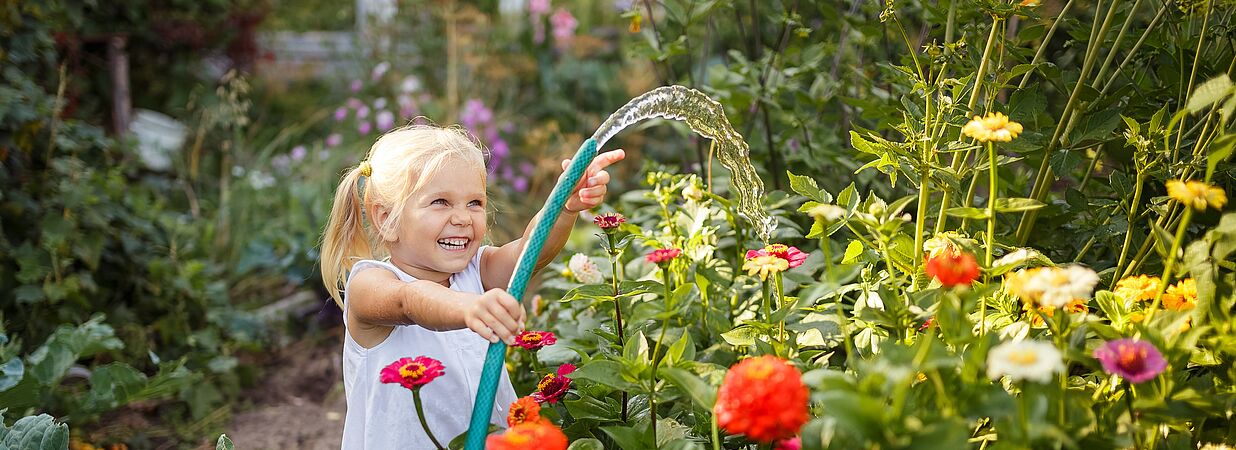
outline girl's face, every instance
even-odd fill
[[[451,274],[463,271],[477,252],[486,233],[486,190],[478,169],[457,161],[448,161],[434,173],[421,174],[428,177],[426,184],[406,202],[394,242],[387,242],[393,263],[416,278],[446,284]]]

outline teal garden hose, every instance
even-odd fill
[[[565,203],[586,170],[597,154],[597,142],[593,139],[588,139],[583,143],[568,167],[564,177],[560,179],[548,198],[544,214],[536,224],[529,240],[525,245],[517,263],[507,290],[517,301],[521,301],[544,243]],[[500,341],[489,345],[473,408],[471,419],[465,446],[466,450],[482,450],[487,436],[497,387],[504,365],[506,353],[506,344]]]

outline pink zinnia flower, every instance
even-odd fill
[[[516,336],[516,345],[525,349],[534,351],[539,349],[556,343],[556,337],[552,332],[542,331],[525,331]]]
[[[604,214],[595,216],[593,222],[600,228],[607,231],[618,227],[626,221],[625,217],[618,213],[606,213]]]
[[[564,48],[570,45],[572,39],[579,22],[567,9],[559,7],[550,18],[555,44],[560,48]]]
[[[1125,338],[1108,342],[1096,349],[1093,354],[1102,364],[1105,371],[1122,377],[1134,384],[1145,382],[1154,378],[1165,370],[1167,363],[1158,349],[1152,343]]]
[[[381,369],[380,378],[381,383],[395,383],[411,390],[417,390],[445,373],[443,364],[435,359],[423,356],[413,358],[402,358]]]
[[[776,446],[775,450],[801,450],[802,446],[801,441],[801,437],[796,437],[786,440],[780,441]]]
[[[782,244],[770,244],[762,249],[756,250],[748,250],[744,258],[750,260],[760,256],[774,256],[787,261],[789,268],[799,267],[807,258],[809,254],[801,251],[795,247]]]
[[[547,374],[538,384],[538,391],[531,395],[537,401],[543,403],[555,403],[563,398],[567,392],[571,384],[572,380],[565,376],[571,373],[576,369],[574,365],[567,363],[559,367],[556,374]]]
[[[336,122],[340,122],[346,119],[348,114],[348,109],[345,107],[338,107],[334,113],[334,119]]]
[[[342,142],[342,135],[338,133],[332,133],[326,138],[325,143],[327,147],[334,147],[340,145]]]
[[[675,248],[669,248],[667,249],[657,249],[646,255],[646,260],[651,263],[659,264],[668,263],[682,254],[681,253],[681,249]]]

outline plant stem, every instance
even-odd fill
[[[1050,27],[1040,43],[1035,55],[1030,64],[1033,65],[1041,61],[1045,52],[1048,42],[1050,42],[1061,20],[1073,4],[1075,0],[1069,0],[1064,5]],[[1018,90],[1025,88],[1033,71],[1028,71],[1023,77],[1019,83]]]
[[[987,229],[987,233],[986,238],[987,242],[985,254],[985,264],[989,271],[993,263],[993,251],[995,243],[994,237],[996,216],[996,201],[998,197],[998,171],[996,153],[994,143],[989,141],[987,146],[989,161],[989,181]],[[989,273],[986,281],[990,282],[990,275]]]
[[[1149,324],[1154,314],[1160,306],[1162,298],[1168,282],[1170,281],[1176,260],[1176,256],[1179,251],[1184,235],[1193,213],[1193,209],[1189,205],[1184,205],[1184,211],[1183,216],[1179,224],[1168,255],[1156,294],[1150,308],[1146,311],[1145,316],[1144,323]]]
[[[1079,77],[1069,97],[1062,115],[1045,150],[1032,187],[1030,198],[1040,201],[1044,200],[1049,189],[1051,174],[1050,158],[1053,152],[1057,149],[1066,129],[1073,121],[1083,86],[1087,85],[1087,79],[1093,69],[1099,53],[1093,46],[1101,46],[1113,17],[1121,0],[1114,0],[1110,6],[1106,16],[1097,32],[1091,34],[1096,36],[1091,41]],[[1024,245],[1037,217],[1037,210],[1030,210],[1023,214],[1015,235],[1019,245]],[[1098,18],[1096,14],[1096,23]]]
[[[1126,379],[1123,384],[1124,394],[1126,404],[1132,424],[1131,428],[1131,432],[1134,443],[1134,449],[1139,450],[1143,448],[1141,440],[1141,436],[1139,423],[1136,412],[1133,405],[1133,393],[1129,383]]]
[[[913,276],[917,276],[919,267],[923,262],[923,245],[925,229],[926,213],[930,194],[929,165],[924,162],[921,166],[920,171],[920,189],[916,214],[914,255]],[[916,284],[915,279],[911,285]]]
[[[619,275],[619,259],[620,253],[615,247],[615,237],[613,233],[607,233],[607,237],[610,242],[610,247],[609,251],[612,269],[612,286],[614,294],[615,316],[615,323],[618,340],[618,345],[619,349],[623,348],[625,344],[624,328],[622,318]],[[624,389],[621,393],[621,420],[625,423],[628,417],[628,392]]]
[[[1143,191],[1145,179],[1145,173],[1139,168],[1136,178],[1134,195],[1127,215],[1127,228],[1123,244],[1121,248],[1116,267],[1111,283],[1113,289],[1120,278],[1124,264],[1132,238],[1132,227],[1135,221],[1137,208],[1138,208]]]
[[[661,329],[653,351],[651,357],[652,368],[651,373],[651,385],[649,391],[649,400],[652,436],[654,448],[658,448],[656,440],[657,415],[655,399],[657,380],[657,373],[659,360],[657,356],[662,345],[667,330],[669,314],[663,319]],[[671,275],[669,267],[669,263],[663,263],[662,271],[666,301],[669,305],[673,305],[672,298]]]
[[[424,414],[421,397],[420,396],[420,389],[413,389],[414,403],[417,414],[422,427],[435,446],[436,450],[445,450],[445,447],[440,444],[430,429]]]
[[[774,301],[776,302],[777,310],[779,311],[786,306],[783,294],[784,294],[782,272],[778,272],[774,274],[775,286],[775,296]],[[778,328],[778,341],[782,341],[783,343],[786,338],[784,328],[785,324],[784,317],[779,321]]]

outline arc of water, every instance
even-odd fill
[[[601,147],[611,138],[623,129],[640,121],[657,117],[685,122],[694,132],[717,143],[721,163],[732,172],[731,194],[739,196],[739,212],[754,225],[761,238],[767,243],[776,223],[760,207],[759,202],[763,194],[763,185],[749,159],[749,147],[728,121],[721,105],[699,91],[681,86],[665,86],[651,91],[633,99],[606,119],[593,135],[581,145],[563,177],[553,189],[546,204],[545,213],[537,223],[517,263],[507,291],[520,302],[538,256],[549,233],[569,195]],[[469,450],[482,450],[486,436],[494,399],[506,352],[506,345],[501,342],[489,345],[473,410],[465,448]]]

